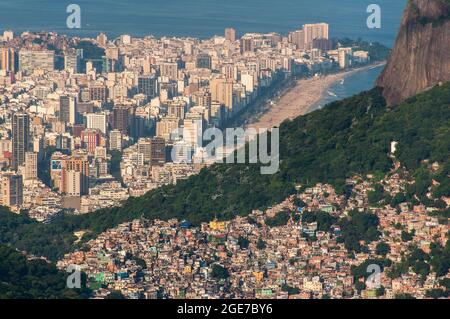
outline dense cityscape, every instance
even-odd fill
[[[308,23],[289,33],[244,33],[230,27],[212,38],[119,35],[112,39],[106,31],[70,36],[48,31],[4,31],[0,36],[0,299],[92,299],[251,300],[262,309],[279,299],[450,299],[450,113],[450,55],[447,41],[450,28],[450,4],[448,0],[408,1],[394,48],[361,39],[333,38],[329,23]],[[361,71],[370,88],[338,96],[330,88],[352,81],[351,75]],[[210,315],[205,305],[188,307],[188,300],[178,313]],[[367,28],[375,28],[379,6],[372,4],[374,12],[367,21]],[[264,174],[268,158],[276,169]],[[374,87],[369,71],[378,72]]]
[[[172,184],[200,171],[208,163],[202,156],[202,132],[211,127],[223,128],[275,83],[295,76],[324,74],[370,63],[369,52],[336,45],[329,37],[329,26],[323,23],[305,25],[302,29],[283,36],[276,34],[246,34],[239,39],[234,29],[226,29],[224,35],[205,40],[190,38],[136,38],[126,35],[110,41],[104,33],[93,39],[68,38],[51,33],[24,33],[16,37],[12,31],[4,31],[0,52],[1,149],[2,181],[2,204],[17,212],[27,209],[29,216],[46,223],[65,208],[78,213],[88,213],[101,208],[118,205],[130,196],[136,197],[165,184]],[[174,148],[185,156],[185,161],[172,162],[171,155]],[[234,150],[225,148],[217,150],[219,157],[225,157]]]

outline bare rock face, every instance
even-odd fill
[[[450,0],[410,0],[405,10],[397,40],[389,61],[375,84],[383,89],[383,93],[388,105],[394,105],[405,99],[441,82],[450,81]]]

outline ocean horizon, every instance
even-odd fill
[[[188,2],[179,0],[152,0],[148,1],[130,0],[99,0],[95,1],[79,0],[75,2],[81,7],[81,29],[69,29],[66,24],[66,20],[69,15],[66,11],[67,6],[75,1],[43,0],[39,1],[29,0],[0,0],[0,30],[11,29],[18,33],[26,31],[52,31],[70,36],[93,37],[104,31],[109,37],[114,38],[122,34],[129,34],[136,37],[151,35],[159,37],[170,36],[207,38],[222,34],[225,27],[234,27],[239,35],[251,32],[276,32],[284,34],[290,31],[298,29],[305,23],[325,22],[330,24],[330,37],[338,37],[361,38],[368,41],[379,42],[392,47],[400,22],[401,16],[406,0],[393,1],[389,0],[377,0],[382,10],[382,29],[369,29],[365,23],[369,14],[365,11],[372,1],[358,0],[342,0],[337,5],[335,0],[317,0],[312,4],[307,0],[230,0],[226,1],[216,0],[192,0]]]

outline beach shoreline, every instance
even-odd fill
[[[258,113],[251,117],[245,127],[259,129],[277,127],[285,120],[291,120],[297,117],[314,111],[319,108],[319,103],[326,95],[329,89],[336,83],[343,80],[348,77],[360,72],[385,64],[385,62],[380,62],[342,72],[305,79],[301,79],[297,80],[295,86],[289,89],[276,100],[272,102],[270,106],[262,112]]]

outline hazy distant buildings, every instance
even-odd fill
[[[329,25],[326,23],[319,23],[317,24],[305,24],[303,27],[305,43],[305,45],[307,49],[311,49],[313,46],[313,41],[316,39],[329,39]]]
[[[82,59],[81,52],[83,51],[75,50],[71,50],[64,53],[64,68],[66,71],[70,71],[75,73],[79,73],[81,68]]]
[[[107,43],[107,38],[106,34],[102,33],[100,33],[97,37],[97,43],[98,43],[100,47],[106,47]]]
[[[232,28],[226,28],[225,31],[225,39],[231,42],[237,41],[236,40],[236,30]]]
[[[178,64],[174,62],[166,62],[160,64],[160,74],[162,77],[166,77],[170,79],[177,79],[178,77]]]
[[[206,54],[200,54],[197,56],[196,63],[196,67],[198,68],[211,69],[212,67],[212,60],[210,55]]]
[[[3,34],[3,41],[8,42],[12,40],[13,40],[14,36],[14,32],[10,30],[5,30]]]
[[[37,70],[41,70],[49,72],[54,71],[55,67],[55,55],[54,51],[49,51],[45,50],[41,51],[21,50],[19,53],[19,69],[27,74],[31,74]]]
[[[347,68],[350,64],[352,56],[352,48],[339,48],[338,51],[338,60],[339,66],[342,70],[343,69]]]
[[[13,74],[16,70],[15,66],[16,64],[15,50],[13,48],[3,47],[1,48],[0,49],[0,70],[3,70],[9,72],[13,72]]]
[[[247,52],[253,52],[254,50],[253,38],[249,37],[242,37],[240,41],[241,54],[243,54]]]

